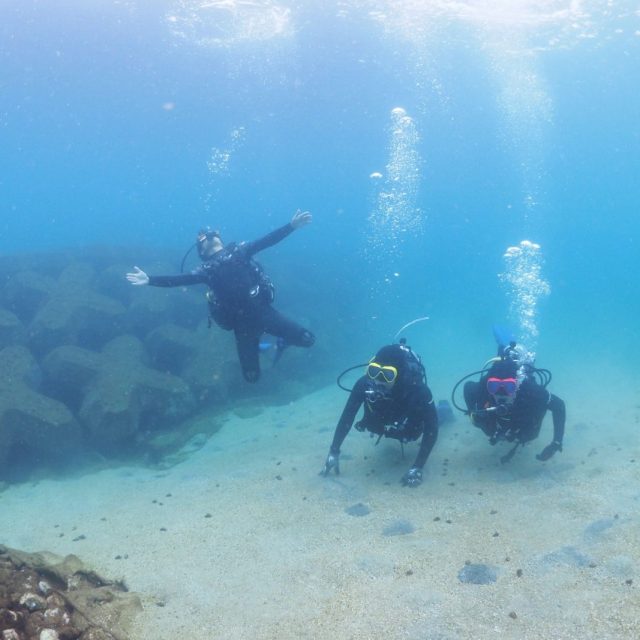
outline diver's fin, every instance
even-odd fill
[[[492,327],[494,337],[499,348],[499,355],[502,355],[502,351],[511,344],[517,342],[515,335],[510,328],[505,325],[494,324]]]
[[[441,426],[455,421],[455,417],[451,406],[447,400],[440,400],[437,405],[436,408],[438,419],[438,425]]]

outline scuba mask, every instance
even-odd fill
[[[496,403],[494,410],[499,417],[504,417],[509,413],[511,405],[514,403],[518,387],[518,383],[516,379],[511,377],[505,378],[491,377],[487,379],[486,387],[488,392],[493,398]]]
[[[212,240],[216,238],[220,239],[220,232],[207,227],[200,230],[197,235],[196,241],[186,252],[182,259],[180,269],[180,273],[184,273],[184,267],[188,257],[195,247],[201,260],[205,261],[205,256],[203,256],[203,251],[204,243]]]
[[[518,381],[514,378],[505,378],[489,377],[486,384],[488,393],[493,396],[501,396],[512,397],[516,394],[518,387]]]
[[[385,382],[391,386],[396,380],[398,376],[398,370],[396,367],[389,365],[382,365],[373,361],[368,364],[367,371],[367,376],[374,381],[378,380],[382,382]]]
[[[384,365],[372,360],[367,366],[366,372],[367,378],[366,382],[365,397],[367,401],[371,404],[381,400],[389,400],[391,396],[391,391],[398,377],[398,369],[391,365]]]
[[[206,240],[211,240],[214,238],[220,238],[220,232],[217,230],[212,230],[208,227],[205,229],[203,229],[198,232],[197,239],[198,244],[202,243]]]
[[[196,244],[199,256],[202,258],[205,244],[206,243],[216,239],[220,240],[220,232],[216,230],[212,230],[208,228],[198,231],[197,240]]]

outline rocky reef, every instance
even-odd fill
[[[152,273],[176,273],[176,266],[159,260],[152,252],[106,249],[7,257],[0,260],[0,481],[11,477],[12,467],[26,462],[34,467],[68,459],[76,451],[92,451],[105,457],[131,450],[165,430],[174,429],[199,412],[214,407],[222,409],[257,392],[242,382],[232,336],[215,327],[208,328],[204,286],[167,289],[129,286],[124,276],[131,267],[133,256]]]
[[[46,553],[28,554],[0,546],[0,633],[3,640],[126,640],[125,630],[141,607],[140,599],[134,594],[129,593],[124,583],[106,580],[94,572],[86,569],[78,558],[72,554],[63,559]]]

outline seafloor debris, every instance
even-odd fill
[[[86,568],[76,556],[70,555],[63,559],[46,553],[28,554],[0,546],[0,636],[5,640],[126,640],[127,636],[125,630],[135,613],[141,609],[140,601],[136,595],[128,592],[125,583],[108,581]]]

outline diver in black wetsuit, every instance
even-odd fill
[[[355,426],[358,431],[368,431],[379,436],[378,441],[383,437],[396,439],[403,443],[417,440],[422,436],[420,447],[414,463],[401,480],[404,486],[415,487],[422,483],[422,469],[437,439],[438,419],[431,392],[426,383],[424,368],[416,354],[403,342],[386,346],[380,349],[367,366],[366,374],[357,380],[350,394],[335,431],[333,441],[321,475],[326,476],[333,470],[339,475],[339,460],[340,448],[351,427],[359,409],[364,404],[363,418]]]
[[[537,438],[547,411],[551,411],[553,420],[553,441],[535,457],[542,462],[548,460],[557,452],[562,450],[566,415],[565,402],[545,389],[552,375],[546,370],[536,368],[522,359],[523,349],[518,349],[514,341],[509,347],[500,347],[498,357],[492,360],[489,368],[482,370],[479,382],[469,381],[464,384],[464,399],[473,424],[488,436],[491,445],[503,440],[516,443],[511,451],[501,458],[504,463],[510,460],[517,448]]]
[[[211,318],[223,329],[234,331],[238,355],[244,377],[248,382],[256,382],[260,376],[259,353],[259,342],[263,332],[278,337],[277,357],[286,346],[292,345],[304,347],[311,347],[316,339],[312,333],[284,316],[272,307],[274,296],[274,287],[262,268],[253,258],[255,254],[278,243],[294,231],[310,223],[312,219],[311,213],[297,211],[290,223],[253,242],[231,243],[225,246],[218,231],[204,230],[199,233],[196,244],[202,264],[191,273],[172,276],[149,276],[137,267],[125,277],[134,285],[147,285],[163,287],[172,287],[195,284],[206,284],[209,288],[207,296]]]

